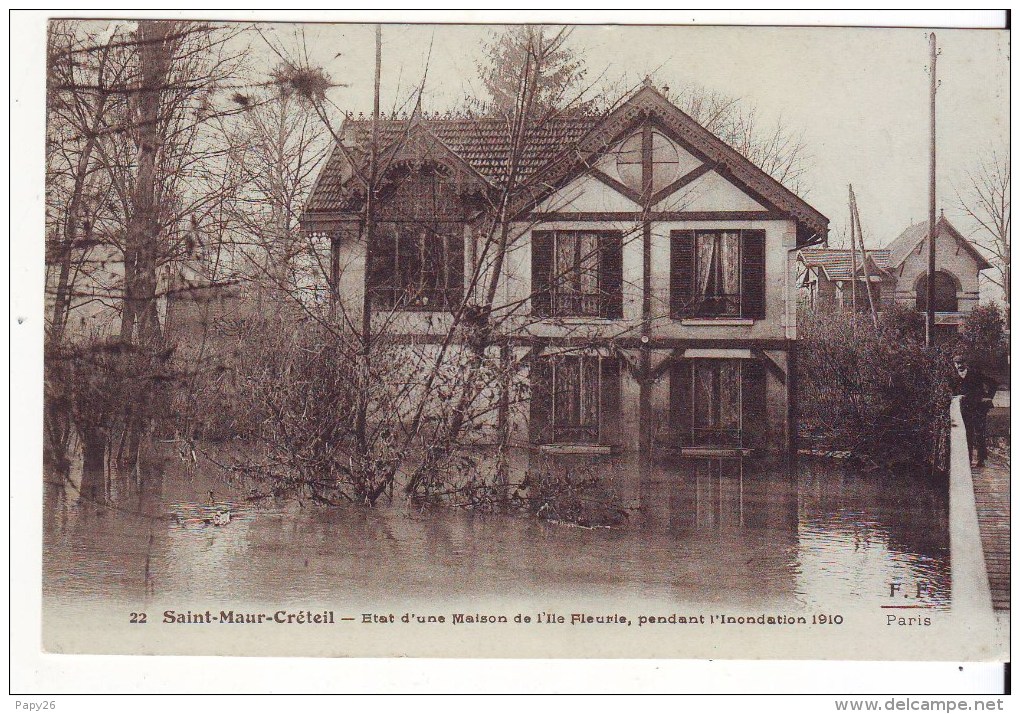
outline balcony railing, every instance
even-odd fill
[[[598,443],[598,425],[554,425],[553,433],[554,441],[558,443],[594,444]]]
[[[698,317],[739,317],[741,313],[741,298],[740,293],[698,297],[693,304],[692,315]]]
[[[598,317],[603,315],[604,295],[597,294],[566,293],[558,292],[553,294],[553,315],[557,317]]]

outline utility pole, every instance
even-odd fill
[[[850,276],[851,298],[852,312],[856,317],[857,309],[857,268],[856,249],[855,226],[853,207],[853,203],[852,186],[849,194],[848,207],[850,218],[850,233],[851,271]]]
[[[851,217],[852,224],[856,226],[856,232],[860,245],[862,261],[862,267],[864,275],[869,307],[873,323],[876,329],[878,325],[877,310],[873,294],[870,272],[868,265],[868,258],[863,239],[863,232],[860,219],[859,210],[851,183],[849,186],[849,194]]]
[[[366,359],[370,351],[371,311],[371,262],[375,237],[374,194],[378,180],[377,176],[380,102],[381,66],[381,24],[377,24],[375,36],[376,43],[374,85],[373,111],[371,123],[369,166],[364,212],[365,261],[362,330],[363,349]]]
[[[936,265],[935,243],[937,230],[936,225],[936,101],[937,82],[936,75],[937,44],[934,32],[929,34],[930,54],[930,156],[929,183],[929,226],[928,265],[926,291],[926,310],[925,331],[926,345],[931,345],[934,340],[935,317],[934,304],[934,277]]]
[[[381,66],[381,24],[377,24],[375,36],[376,43],[373,111],[371,123],[371,131],[368,178],[365,197],[363,234],[365,241],[365,254],[362,308],[362,357],[364,361],[363,367],[367,376],[371,356],[372,286],[371,278],[373,249],[375,240],[375,192],[378,181],[377,176],[380,102]],[[359,401],[355,429],[361,448],[366,446],[366,437],[368,399],[365,393]]]

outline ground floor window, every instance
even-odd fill
[[[569,442],[590,443],[597,442],[599,427],[599,378],[598,359],[589,357],[564,357],[554,360],[552,366],[553,398],[552,403],[552,418],[554,438],[557,442]]]
[[[539,443],[588,444],[607,443],[614,430],[613,424],[618,422],[619,384],[619,363],[614,359],[592,355],[573,355],[568,354],[537,358],[533,364],[531,372],[531,438]]]
[[[694,359],[677,361],[673,366],[670,377],[670,407],[672,432],[678,447],[748,448],[761,445],[761,436],[766,428],[764,402],[764,373],[761,361],[746,359]]]
[[[692,441],[693,445],[740,446],[741,418],[741,375],[740,362],[735,360],[696,360],[692,366],[692,390],[691,419]]]

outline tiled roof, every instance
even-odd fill
[[[525,210],[585,168],[611,145],[612,141],[630,127],[653,115],[681,141],[721,172],[730,174],[764,201],[797,221],[798,244],[808,244],[823,240],[828,230],[828,219],[786,187],[691,118],[648,83],[604,116],[561,116],[542,121],[524,141],[519,180],[532,180],[534,191],[520,198],[521,205],[514,205],[511,210]],[[395,150],[404,136],[413,149],[451,153],[453,160],[482,183],[499,186],[504,180],[512,133],[503,118],[448,118],[425,114],[406,119],[380,121],[380,152]],[[346,120],[339,141],[314,186],[304,213],[340,219],[345,211],[345,192],[354,166],[364,166],[370,138],[371,121],[362,117]]]
[[[923,221],[910,226],[887,246],[890,253],[890,266],[899,266],[926,238],[929,232],[929,221]],[[963,236],[943,215],[936,223],[940,238],[944,231],[949,233],[961,246],[971,254],[978,266],[978,271],[992,267],[985,258],[977,250],[972,243]]]
[[[469,164],[480,175],[495,186],[503,180],[510,151],[510,131],[504,119],[490,118],[419,118],[420,126]],[[371,133],[371,120],[350,118],[344,124],[341,136],[345,152],[335,150],[330,157],[306,208],[310,212],[331,211],[340,209],[344,154],[358,162],[365,162]],[[540,124],[524,142],[523,155],[519,163],[520,179],[527,179],[565,147],[574,144],[598,122],[599,117],[585,116],[552,117]],[[411,120],[388,120],[379,122],[380,146],[389,148],[400,143],[406,135]]]
[[[917,246],[928,234],[928,221],[924,221],[908,226],[900,235],[886,246],[890,252],[890,259],[893,265],[899,265]]]
[[[851,278],[853,258],[850,249],[810,248],[800,250],[800,257],[808,267],[820,267],[824,269],[827,276],[830,280],[847,280]],[[886,249],[873,249],[867,251],[868,257],[876,268],[884,271],[889,268],[890,252]],[[859,252],[856,258],[858,274],[862,274],[861,258]]]

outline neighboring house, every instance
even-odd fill
[[[122,250],[109,239],[90,243],[83,241],[74,248],[68,284],[65,289],[71,297],[67,310],[65,337],[74,341],[117,338],[121,335],[124,297],[124,258]],[[213,281],[205,273],[210,258],[202,254],[200,247],[191,249],[190,253],[160,260],[156,270],[155,301],[156,313],[163,336],[178,342],[193,340],[197,336],[199,313],[208,313],[208,309],[199,310],[197,305],[219,303],[221,313],[225,304],[238,301],[237,281]],[[47,260],[45,315],[51,322],[59,283],[59,267],[55,258]],[[171,323],[181,328],[177,334]],[[230,288],[226,292],[219,291],[222,287]]]
[[[499,335],[526,367],[518,377],[530,394],[513,418],[513,440],[555,451],[592,453],[660,447],[707,455],[752,449],[783,451],[791,440],[796,321],[796,251],[826,237],[828,219],[695,122],[647,83],[606,116],[564,116],[545,121],[527,137],[519,177],[530,188],[509,207],[508,247],[495,301]],[[386,184],[378,193],[370,260],[362,233],[364,176],[371,121],[348,119],[306,205],[302,223],[313,239],[331,246],[331,282],[346,313],[359,316],[367,284],[373,312],[372,328],[437,350],[461,301],[478,304],[480,295],[465,295],[468,276],[489,270],[492,255],[482,240],[492,198],[498,195],[509,150],[506,120],[486,118],[441,118],[416,115],[409,119],[380,121],[380,165],[387,167]]]
[[[807,248],[798,252],[798,283],[801,305],[812,310],[836,309],[841,310],[851,310],[856,297],[856,309],[863,311],[870,310],[869,297],[865,289],[866,280],[872,284],[871,299],[879,310],[893,300],[895,289],[895,278],[889,271],[889,249],[867,250],[868,261],[866,266],[859,251],[853,256],[849,249]]]
[[[178,356],[194,359],[207,358],[214,352],[236,349],[236,338],[239,328],[257,306],[242,284],[235,280],[214,281],[196,267],[197,261],[182,262],[174,266],[167,288],[164,333],[176,346]]]
[[[979,251],[942,215],[936,223],[936,263],[934,304],[937,325],[954,330],[979,301],[979,272],[992,267]],[[869,276],[878,308],[895,303],[910,306],[921,312],[926,312],[928,257],[928,221],[912,225],[883,249],[867,251]],[[865,277],[860,252],[856,254],[857,272],[856,280],[851,280],[851,265],[853,258],[849,249],[807,248],[798,253],[799,277],[802,304],[811,309],[850,309],[852,302],[851,284],[858,290],[857,309],[869,310],[868,296],[864,289]]]
[[[122,251],[110,244],[103,242],[88,243],[82,240],[82,245],[75,246],[68,284],[65,288],[70,296],[64,328],[64,337],[73,341],[85,341],[93,339],[110,339],[120,335],[124,284],[124,267]],[[55,260],[48,260],[45,282],[45,315],[48,327],[52,320],[59,282],[59,270]],[[167,286],[171,273],[165,264],[157,272],[157,290],[156,310],[161,326],[165,323],[167,308]]]

